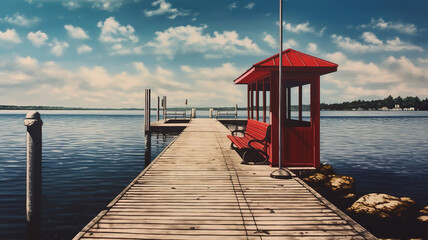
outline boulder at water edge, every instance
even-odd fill
[[[306,182],[312,184],[318,185],[327,181],[327,176],[321,173],[316,173],[308,177],[302,179]]]
[[[407,197],[396,197],[386,194],[372,193],[363,196],[356,201],[347,210],[349,214],[359,222],[364,223],[364,225],[368,227],[368,230],[381,236],[389,237],[393,236],[398,237],[408,236],[414,232],[413,228],[413,224],[416,216],[417,210],[416,202],[412,199]]]
[[[325,175],[331,175],[335,174],[335,172],[332,166],[333,165],[327,164],[322,164],[319,170],[319,172]]]
[[[419,215],[417,218],[417,222],[418,232],[425,238],[423,239],[428,239],[428,206],[425,206],[424,208],[419,211]]]
[[[352,206],[347,209],[348,211],[357,215],[364,215],[376,217],[380,219],[390,219],[397,218],[395,219],[405,218],[409,216],[415,215],[416,211],[416,202],[412,199],[407,197],[403,197],[399,198],[386,194],[372,193],[363,196],[356,201]]]
[[[328,190],[334,193],[341,195],[347,195],[348,193],[352,193],[355,187],[355,183],[354,178],[349,176],[331,175],[328,181],[326,181],[325,185]]]

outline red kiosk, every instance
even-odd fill
[[[282,125],[286,127],[281,129],[284,143],[283,148],[284,157],[281,164],[285,167],[320,167],[320,76],[329,73],[337,71],[338,65],[316,57],[292,49],[288,49],[282,52],[282,92],[285,97],[285,101],[282,105],[281,111],[286,114],[283,114]],[[279,53],[254,65],[234,81],[237,84],[247,84],[248,88],[247,95],[247,99],[248,119],[266,122],[267,118],[267,106],[269,106],[269,115],[271,127],[271,140],[268,149],[269,161],[272,166],[278,166],[279,144],[278,145],[279,125],[278,67],[279,61]],[[303,86],[310,85],[310,121],[304,121],[302,114],[302,104]],[[298,117],[293,118],[291,114],[291,96],[293,88],[298,88]],[[268,92],[270,97],[268,104],[266,97]],[[260,91],[262,98],[260,107]],[[263,116],[258,116],[261,110]]]

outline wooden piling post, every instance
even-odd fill
[[[151,134],[150,132],[146,132],[145,137],[145,167],[147,167],[151,162]]]
[[[235,107],[235,121],[237,119],[238,115],[238,104],[236,104]]]
[[[35,111],[28,112],[24,121],[24,125],[27,126],[27,178],[26,183],[27,187],[26,192],[26,217],[28,233],[28,239],[41,239],[41,206],[42,172],[42,127],[43,123],[39,113]]]
[[[192,108],[191,111],[191,116],[192,118],[196,118],[196,108]]]
[[[163,110],[163,120],[166,121],[166,108],[167,102],[166,104],[167,99],[166,96],[163,96],[162,104]]]
[[[160,119],[160,98],[158,95],[157,100],[157,121],[161,120]]]
[[[149,132],[150,132],[150,112],[151,90],[149,89],[145,89],[145,109],[144,107],[145,113],[144,117],[145,121],[144,120],[145,125],[144,128],[146,133]]]

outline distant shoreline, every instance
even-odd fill
[[[74,110],[93,111],[108,110],[113,111],[111,110],[118,111],[143,111],[145,108],[95,108],[73,107],[47,106],[26,106],[4,105],[0,105],[0,110]],[[235,107],[194,107],[200,111],[207,111],[211,108],[215,110],[234,111]],[[167,108],[167,110],[174,111],[179,111],[188,110],[190,111],[193,107],[174,107],[170,108]],[[322,111],[357,111],[354,109],[336,109],[324,108],[320,107]],[[384,111],[386,110],[370,109],[358,109],[358,111]],[[305,111],[310,111],[310,105],[303,105],[302,110]],[[298,106],[293,105],[291,108],[292,111],[298,111]],[[246,111],[247,108],[238,107],[238,111]],[[427,111],[424,109],[416,109],[413,111]],[[157,110],[157,108],[151,108],[151,110]],[[266,108],[269,110],[269,107]],[[259,108],[262,109],[262,107]]]

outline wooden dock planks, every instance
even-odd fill
[[[375,237],[322,197],[298,178],[283,180],[270,178],[271,167],[264,165],[240,165],[241,159],[235,151],[229,149],[230,143],[226,135],[230,133],[221,123],[212,119],[194,119],[171,145],[159,155],[153,163],[148,167],[117,197],[109,204],[108,208],[91,221],[74,239],[241,239],[249,240],[302,239],[376,239]]]

